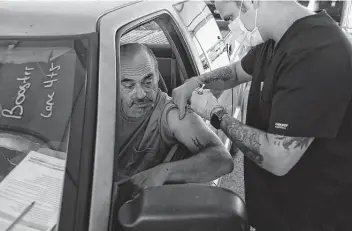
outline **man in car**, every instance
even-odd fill
[[[132,43],[120,46],[120,72],[121,80],[120,86],[121,104],[120,113],[121,119],[118,127],[119,133],[117,142],[121,145],[117,157],[115,181],[123,177],[131,177],[132,182],[140,187],[161,185],[166,182],[189,183],[196,182],[200,183],[214,180],[221,176],[231,172],[233,168],[233,161],[220,139],[210,130],[201,118],[190,110],[188,110],[184,119],[179,119],[179,110],[168,95],[158,88],[158,82],[160,77],[157,60],[151,50],[145,46],[137,43]],[[166,156],[175,144],[183,145],[193,154],[188,158],[164,163]]]

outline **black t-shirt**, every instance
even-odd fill
[[[299,19],[291,26],[275,47],[275,42],[270,40],[252,49],[242,60],[242,66],[245,71],[253,76],[248,102],[247,115],[247,124],[273,134],[298,137],[316,137],[299,162],[284,176],[276,176],[259,167],[246,158],[244,166],[246,198],[250,221],[253,226],[267,230],[278,230],[282,231],[291,230],[299,231],[328,230],[352,230],[352,224],[346,229],[345,225],[352,222],[352,47],[350,42],[333,20],[327,15],[324,10],[316,14]]]

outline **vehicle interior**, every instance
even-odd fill
[[[11,188],[12,177],[19,171],[18,165],[27,162],[23,159],[29,156],[30,152],[60,159],[60,164],[67,159],[67,152],[78,153],[68,157],[69,161],[66,167],[65,189],[63,193],[62,218],[68,226],[72,225],[71,220],[75,218],[75,207],[78,203],[75,196],[79,189],[85,187],[84,194],[79,197],[81,202],[85,202],[89,199],[88,189],[89,185],[84,183],[84,177],[80,177],[77,171],[81,166],[84,171],[92,171],[92,169],[84,165],[84,159],[91,157],[90,153],[85,151],[85,156],[81,157],[77,149],[81,144],[78,138],[82,131],[82,119],[85,109],[86,86],[87,44],[87,40],[47,40],[31,41],[25,39],[17,41],[1,40],[1,55],[0,73],[2,85],[0,133],[0,182],[2,194],[0,198],[4,199],[3,195]],[[5,108],[12,108],[15,100],[25,104],[21,107],[24,112],[19,119],[14,119],[3,113]],[[42,85],[47,83],[45,77],[49,76],[50,70],[56,70],[55,76],[63,76],[55,85]],[[33,197],[23,194],[11,193],[22,201],[29,200],[35,198],[37,204],[41,200],[46,200],[45,195],[39,198]],[[60,203],[61,183],[59,189],[55,190],[58,194],[51,197],[53,204],[47,206],[48,210]],[[55,104],[48,104],[49,96],[55,94]],[[19,79],[9,77],[24,75],[32,77],[24,78],[19,84]],[[26,87],[31,87],[31,91],[25,92]],[[48,114],[42,113],[49,110],[53,110]],[[87,173],[86,176],[90,177],[92,173]],[[56,60],[51,63],[46,60]],[[21,191],[21,186],[15,189]],[[66,210],[68,203],[71,207]],[[49,89],[44,92],[45,86]],[[91,149],[87,144],[85,148]],[[30,78],[30,84],[26,82]],[[33,177],[28,174],[27,178]],[[17,94],[17,98],[12,97]],[[54,214],[55,219],[58,216]],[[3,78],[5,76],[10,78]]]
[[[172,95],[172,90],[181,84],[184,80],[181,74],[180,68],[175,57],[175,54],[173,53],[171,48],[169,44],[146,44],[153,52],[157,58],[159,70],[161,77],[162,77],[160,82],[159,83],[159,87],[170,96]]]
[[[24,117],[23,121],[14,121],[9,119],[3,111],[1,115],[2,119],[0,123],[0,147],[3,159],[8,161],[0,161],[0,181],[24,158],[29,151],[41,148],[42,149],[55,150],[61,152],[66,152],[67,148],[71,121],[71,116],[73,113],[73,109],[77,110],[82,109],[83,105],[74,103],[77,107],[67,109],[68,116],[61,118],[60,122],[63,125],[61,129],[55,129],[55,133],[44,128],[40,130],[38,127],[43,127],[42,120],[36,119],[32,114],[32,118],[28,117]],[[0,42],[2,46],[8,46],[8,49],[12,49],[12,57],[5,61],[0,65],[1,69],[0,73],[5,76],[16,73],[18,67],[11,65],[11,62],[19,62],[20,59],[28,59],[28,65],[34,62],[27,56],[26,49],[31,49],[40,52],[38,46],[67,46],[74,46],[74,44],[83,44],[80,40],[59,43],[57,42],[42,42],[38,45],[38,43],[18,40],[4,40]],[[84,94],[80,94],[84,86],[84,82],[85,72],[81,69],[85,69],[85,60],[78,55],[82,55],[87,52],[75,50],[79,60],[80,60],[75,67],[75,76],[78,82],[75,86],[74,95],[70,99],[82,100]],[[7,84],[8,91],[2,90],[2,98],[10,99],[9,95],[13,94],[16,83],[4,80],[3,85]],[[0,109],[11,103],[11,100],[3,100]],[[6,163],[10,163],[9,167],[4,166]],[[33,85],[38,84],[33,82]]]

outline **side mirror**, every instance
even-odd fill
[[[166,231],[241,231],[249,231],[250,229],[247,219],[245,204],[241,198],[233,192],[223,188],[190,184],[182,184],[178,185],[168,185],[156,187],[149,187],[142,190],[140,194],[132,200],[127,202],[120,208],[118,218],[123,231]]]

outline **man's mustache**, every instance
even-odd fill
[[[154,101],[152,98],[146,97],[142,99],[132,99],[130,102],[129,106],[131,107],[136,104],[142,104],[153,103]]]

